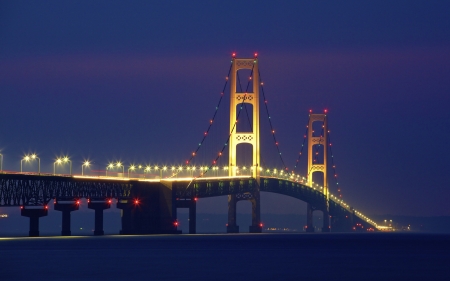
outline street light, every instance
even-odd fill
[[[144,169],[144,179],[146,177],[145,175],[146,171],[148,174],[151,170],[151,167],[150,166],[146,166]],[[141,165],[140,167],[142,167]]]
[[[3,166],[2,168],[3,164],[3,156],[4,155],[0,154],[1,159],[0,164],[0,172],[3,171]]]
[[[118,168],[122,167],[122,178],[124,174],[124,167],[121,162],[117,162],[116,165]]]
[[[23,161],[24,161],[28,162],[32,160],[36,160],[37,158],[38,162],[38,172],[40,175],[40,158],[35,154],[31,154],[33,155],[25,155],[23,159],[21,161],[21,172],[23,172],[23,164],[22,166]]]
[[[63,159],[64,164],[65,163],[69,163],[69,171],[70,173],[68,174],[72,175],[72,162],[66,155]]]
[[[54,170],[53,174],[56,174],[56,164],[61,165],[67,163],[69,163],[70,169],[70,176],[72,173],[72,163],[70,159],[66,156],[59,158],[54,162]]]
[[[113,165],[115,164],[111,163],[106,167],[106,177],[107,175],[108,168],[111,169],[115,166]]]
[[[166,171],[168,169],[167,166],[164,166],[162,170],[160,170],[160,179],[162,179],[162,171]]]
[[[82,175],[84,175],[84,168],[85,166],[88,167],[90,166],[90,161],[86,160],[82,165]]]
[[[135,171],[136,167],[135,165],[131,165],[128,169],[128,178],[130,178],[130,170]]]
[[[56,164],[58,164],[58,165],[62,163],[62,161],[59,157],[54,163],[54,168],[53,173],[55,176],[56,172],[55,174],[56,168]]]

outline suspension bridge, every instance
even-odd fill
[[[240,229],[236,222],[236,211],[237,201],[251,201],[252,219],[248,232],[255,233],[262,232],[260,208],[260,192],[277,193],[296,198],[307,203],[307,223],[305,227],[307,232],[313,232],[313,211],[321,211],[323,215],[322,232],[336,231],[373,230],[377,228],[377,224],[369,218],[343,201],[337,181],[337,195],[331,194],[328,175],[331,170],[336,174],[328,127],[327,112],[316,114],[310,112],[303,143],[294,168],[288,169],[282,156],[270,116],[258,64],[257,54],[252,58],[237,58],[233,55],[224,86],[214,113],[202,138],[195,150],[182,165],[169,167],[161,166],[130,165],[125,174],[125,167],[121,162],[111,163],[101,175],[86,175],[83,169],[89,167],[89,162],[83,163],[81,175],[72,175],[72,162],[67,157],[59,159],[54,163],[53,173],[40,173],[40,158],[34,154],[21,160],[21,172],[5,171],[0,166],[0,207],[20,207],[22,216],[29,217],[30,223],[29,236],[39,236],[39,218],[48,215],[49,204],[53,201],[54,209],[62,213],[62,228],[61,235],[71,235],[70,222],[71,212],[78,210],[81,198],[88,199],[88,208],[95,210],[95,226],[94,235],[103,235],[103,210],[110,208],[115,202],[117,208],[121,209],[121,234],[145,234],[178,233],[177,208],[189,208],[189,233],[196,233],[196,203],[201,198],[221,196],[228,196],[228,222],[225,229],[229,233],[238,233]],[[228,83],[230,92],[229,129],[221,148],[208,165],[197,166],[192,163],[200,152],[216,120],[218,110],[222,103]],[[260,103],[266,111],[274,145],[282,168],[274,169],[265,167],[261,164],[260,125]],[[251,147],[251,164],[247,166],[238,166],[239,158],[238,147],[244,144]],[[22,172],[22,161],[38,161],[39,167],[37,172]],[[307,171],[302,175],[295,171],[303,154],[307,154]],[[238,73],[242,69],[250,72],[245,90],[243,90]],[[56,165],[70,164],[70,174],[56,174]],[[247,122],[247,129],[238,131],[238,122]],[[219,161],[228,155],[227,165],[219,166]],[[313,174],[321,175],[320,184],[313,181]],[[121,169],[122,173],[113,172],[114,169]],[[251,106],[252,110],[247,110],[247,106]],[[4,156],[0,154],[2,163]]]

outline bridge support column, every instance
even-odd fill
[[[121,211],[121,222],[122,228],[119,233],[122,235],[133,234],[133,223],[132,212],[136,205],[132,203],[131,200],[118,200],[117,204],[117,208],[122,210]]]
[[[253,197],[251,200],[250,200],[252,204],[252,224],[249,228],[249,233],[261,233],[262,231],[262,226],[260,218],[260,195],[259,191],[252,193]]]
[[[227,233],[239,233],[239,227],[236,223],[236,211],[237,199],[235,194],[231,194],[233,195],[228,195],[228,218],[227,229]]]
[[[196,199],[192,200],[191,200],[189,208],[189,234],[196,234]]]
[[[45,207],[37,209],[27,209],[23,207],[21,209],[21,216],[28,217],[29,217],[30,221],[29,228],[29,237],[38,237],[39,235],[39,218],[48,215],[48,209],[46,205]]]
[[[61,236],[71,236],[71,215],[70,213],[79,209],[79,201],[77,200],[75,201],[56,201],[54,205],[54,209],[62,212],[62,227]]]
[[[94,201],[90,199],[89,198],[88,204],[88,208],[91,209],[95,210],[95,224],[94,235],[104,235],[103,224],[103,210],[108,209],[110,208],[111,200],[102,200]]]
[[[177,221],[177,208],[188,208],[189,210],[189,234],[196,234],[196,205],[197,199],[195,198],[191,198],[193,199],[183,200],[174,200],[173,205],[173,217],[174,221]]]
[[[314,232],[313,217],[313,212],[314,210],[311,204],[309,202],[307,205],[307,219],[306,232]]]

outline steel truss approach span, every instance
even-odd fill
[[[82,178],[54,176],[0,174],[0,206],[46,206],[50,200],[55,199],[93,198],[100,199],[116,198],[121,199],[131,199],[131,191],[134,181],[102,179],[94,178]],[[234,194],[244,198],[247,194],[257,190],[257,183],[254,178],[246,177],[228,179],[224,177],[220,179],[212,179],[204,178],[189,185],[190,180],[172,180],[172,187],[174,196],[179,199],[203,198]],[[282,194],[296,198],[306,202],[314,203],[317,207],[322,207],[325,198],[322,192],[300,183],[269,177],[261,177],[260,191],[272,192]]]
[[[55,176],[23,175],[17,174],[0,174],[0,206],[42,206],[47,205],[50,200],[55,199],[94,198],[129,198],[132,186],[132,182],[120,180],[111,180],[92,178],[82,178]]]

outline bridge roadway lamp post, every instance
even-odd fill
[[[128,169],[128,178],[130,178],[130,170],[135,171],[136,167],[135,165],[131,165]]]
[[[110,163],[106,168],[106,174],[105,174],[107,177],[107,173],[108,169],[110,169],[114,168],[114,164]]]
[[[64,163],[69,163],[69,174],[72,175],[72,162],[68,157],[64,157],[63,160]]]
[[[25,155],[23,159],[21,161],[21,172],[23,172],[23,161],[24,161],[28,162],[32,160],[36,160],[37,158],[38,164],[38,172],[40,175],[40,158],[35,154],[31,154],[33,155]]]
[[[90,165],[90,161],[85,161],[82,165],[82,177],[84,174],[84,167],[89,167]]]
[[[69,169],[70,173],[71,176],[72,172],[72,163],[70,159],[66,156],[65,157],[59,158],[54,162],[54,169],[53,173],[55,176],[56,172],[56,164],[61,165],[67,163],[69,163],[70,169],[69,167],[70,171]]]
[[[122,167],[122,177],[124,177],[124,166],[121,162],[117,162],[116,165],[118,168]]]
[[[145,174],[146,172],[149,173],[151,169],[150,165],[149,167],[148,165],[144,170],[144,178],[146,178]],[[156,167],[155,168],[156,170]]]
[[[163,171],[167,171],[167,166],[164,166],[160,171],[160,179],[162,179],[162,173]]]
[[[53,172],[54,176],[56,173],[56,164],[60,165],[62,162],[62,161],[59,157],[54,163],[54,167]]]
[[[3,154],[0,154],[1,159],[0,162],[0,172],[4,171],[3,170]]]

